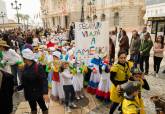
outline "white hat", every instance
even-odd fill
[[[61,52],[57,51],[55,51],[54,53],[53,51],[53,56],[55,56],[59,58],[61,58]]]
[[[70,56],[74,55],[74,53],[72,49],[68,51],[68,55]]]
[[[31,50],[27,48],[28,49],[24,49],[22,52],[23,59],[24,58],[30,60],[34,60],[35,56],[34,58],[34,53],[31,51],[33,50]]]

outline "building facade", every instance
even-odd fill
[[[146,13],[144,17],[145,21],[146,19],[146,23],[149,27],[150,29],[151,27],[151,33],[156,35],[154,36],[157,37],[157,35],[165,35],[165,1],[163,0],[147,0],[146,3]]]
[[[55,26],[60,25],[63,27],[68,28],[69,24],[72,22],[80,21],[81,20],[82,12],[82,6],[84,9],[84,17],[85,21],[93,20],[104,21],[108,21],[110,28],[119,27],[127,28],[130,29],[142,27],[144,24],[143,18],[145,13],[145,0],[40,0],[41,2],[42,18],[44,25],[51,27]]]

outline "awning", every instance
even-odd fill
[[[146,14],[144,15],[143,19],[146,20],[164,20],[165,22],[165,13],[161,13],[153,16],[150,16]]]

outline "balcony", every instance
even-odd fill
[[[165,0],[146,0],[146,4],[148,5],[152,5],[156,4],[165,3]]]

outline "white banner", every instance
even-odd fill
[[[75,25],[75,36],[76,50],[76,54],[77,60],[88,59],[93,58],[95,55],[108,53],[109,51],[109,32],[108,23],[106,22],[83,22],[85,23],[80,22],[76,22]]]

